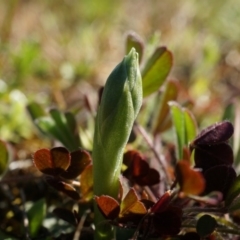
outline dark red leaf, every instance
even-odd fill
[[[94,198],[96,202],[99,209],[106,219],[113,220],[115,220],[118,216],[120,212],[120,206],[118,202],[113,198],[109,196],[103,195],[99,197],[95,196],[97,197]]]
[[[232,184],[236,178],[236,173],[234,169],[232,167],[224,165],[218,165],[220,166],[216,166],[209,169],[204,173],[204,175],[206,182],[205,194],[212,192],[213,191],[218,191],[222,192],[223,196],[223,198],[224,200]]]
[[[53,175],[55,175],[54,163],[53,163],[50,151],[49,149],[41,149],[35,152],[33,157],[33,161],[35,165],[38,169],[40,171],[46,174]]]
[[[153,215],[153,223],[155,231],[161,236],[162,235],[175,235],[179,233],[181,228],[181,224],[182,212],[181,208],[176,207],[174,206],[170,206],[164,211]]]
[[[46,182],[51,186],[57,190],[62,192],[69,196],[70,197],[75,200],[79,200],[80,198],[80,196],[78,192],[70,185],[66,183],[55,178],[46,178]]]
[[[55,147],[50,150],[50,151],[54,168],[56,169],[67,170],[70,164],[70,154],[68,150],[66,148],[62,147]]]
[[[233,135],[234,129],[232,123],[231,123],[228,121],[222,121],[224,122],[217,123],[210,126],[201,131],[200,133],[191,144],[191,145],[193,148],[198,145],[211,145],[218,144],[224,142],[225,142]]]
[[[132,176],[137,177],[145,175],[148,173],[149,167],[148,163],[144,160],[143,159],[139,152],[132,150],[130,151],[129,151],[124,154],[124,158],[123,160],[124,164],[128,166],[128,171]]]
[[[233,163],[233,151],[231,147],[231,146],[226,143],[219,143],[221,144],[213,145],[205,145],[197,146],[195,149],[194,155],[195,165],[196,168],[202,168],[203,170],[204,171],[208,169],[217,165],[232,165]]]
[[[165,192],[163,196],[155,203],[151,209],[151,212],[154,213],[159,213],[165,211],[169,205],[169,204],[171,200],[171,196],[170,191],[166,191],[168,192]]]
[[[136,183],[141,186],[151,186],[159,183],[160,181],[160,175],[158,171],[154,169],[150,168],[147,174],[147,175],[140,177],[136,177],[135,180]]]
[[[176,176],[180,186],[180,189],[184,194],[189,195],[187,194],[197,195],[201,194],[204,191],[205,187],[205,181],[201,172],[196,171],[190,167],[189,163],[185,161],[179,161],[176,166]]]
[[[154,169],[150,168],[149,165],[144,159],[139,152],[132,150],[125,153],[123,161],[125,165],[129,166],[128,167],[123,173],[124,176],[134,183],[135,183],[142,186],[149,185],[153,185],[159,183],[160,179],[160,177],[159,172]]]
[[[50,150],[48,149],[41,149],[35,152],[33,159],[35,165],[39,170],[45,174],[56,176],[60,175],[69,167],[70,163],[70,154],[66,148],[62,147],[55,147]]]
[[[70,165],[66,171],[61,174],[61,177],[68,179],[74,179],[80,175],[83,171],[87,165],[89,165],[91,161],[91,157],[89,153],[87,151],[81,150],[79,148],[79,150],[72,152],[71,153],[71,160]]]

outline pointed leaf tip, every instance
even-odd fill
[[[158,47],[152,55],[148,60],[142,72],[143,84],[143,96],[146,97],[148,96],[159,89],[162,85],[166,79],[172,67],[173,61],[173,57],[171,52],[165,47]]]

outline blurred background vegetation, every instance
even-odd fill
[[[0,0],[0,139],[9,143],[11,149],[9,159],[16,160],[10,162],[8,176],[1,180],[0,197],[1,195],[0,218],[5,221],[0,227],[17,235],[22,231],[22,225],[18,213],[24,212],[24,199],[35,208],[31,215],[36,217],[36,222],[42,224],[36,211],[41,211],[40,204],[44,209],[45,199],[49,207],[54,205],[63,207],[63,203],[71,207],[73,204],[48,188],[32,163],[32,154],[37,150],[44,147],[51,148],[54,144],[48,137],[44,138],[33,123],[29,113],[26,109],[27,104],[35,102],[41,105],[44,111],[54,107],[64,111],[68,110],[75,114],[80,131],[81,140],[86,149],[91,150],[92,138],[94,126],[94,118],[98,101],[98,92],[115,66],[121,61],[126,52],[126,33],[131,30],[137,33],[145,43],[143,61],[147,59],[158,46],[165,46],[172,52],[174,60],[173,67],[168,78],[177,81],[179,93],[178,100],[181,105],[186,106],[192,111],[200,128],[205,127],[225,118],[234,121],[238,131],[235,154],[240,163],[240,127],[236,122],[240,122],[240,109],[239,105],[240,83],[240,0],[201,0],[169,0],[165,1],[149,0],[116,1],[108,0],[64,0],[60,1],[52,0]],[[156,112],[157,107],[153,106],[159,98],[155,93],[155,97],[149,96],[151,110],[147,112],[144,103],[142,113]],[[62,227],[49,226],[49,221],[46,226],[58,235],[62,233]],[[146,114],[138,119],[141,124],[141,118],[152,118],[151,114]],[[0,148],[6,145],[0,141]],[[234,114],[228,113],[235,110],[235,116],[231,118]],[[47,212],[52,214],[52,208]],[[40,199],[38,205],[34,203]],[[35,222],[30,218],[29,222]],[[65,228],[70,227],[66,223]]]
[[[35,101],[46,107],[56,106],[61,109],[78,111],[83,100],[83,93],[88,95],[91,103],[96,105],[97,91],[105,82],[107,77],[113,68],[125,56],[125,37],[127,31],[132,30],[141,36],[147,45],[145,55],[150,55],[156,46],[161,45],[166,46],[174,55],[174,65],[169,78],[178,79],[184,93],[193,103],[193,110],[200,127],[220,120],[227,105],[236,99],[240,91],[239,73],[240,69],[240,0],[214,0],[210,1],[182,0],[156,1],[152,0],[117,1],[105,0],[100,1],[94,0],[67,0],[61,1],[47,0],[9,0],[0,2],[0,138],[16,143],[24,143],[30,151],[35,151],[38,146],[33,126],[27,113],[25,107],[28,102]],[[88,119],[81,115],[83,122]],[[35,141],[28,142],[35,137]]]

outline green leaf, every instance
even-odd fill
[[[77,150],[80,146],[80,140],[77,127],[77,124],[73,114],[69,112],[65,113],[63,113],[56,109],[51,109],[49,113],[50,113],[50,116],[46,116],[37,118],[35,121],[36,125],[40,128],[41,131],[50,136],[60,141],[68,150],[73,151]]]
[[[75,148],[74,150],[78,149],[81,145],[80,137],[79,136],[78,128],[76,120],[74,114],[70,112],[66,112],[65,115],[69,129],[74,139],[74,144]]]
[[[166,86],[162,97],[161,100],[158,112],[158,115],[155,121],[154,134],[160,133],[167,129],[165,128],[169,126],[170,126],[170,120],[169,115],[170,109],[168,103],[170,101],[176,100],[178,93],[178,91],[177,82],[173,80],[169,80],[166,84]]]
[[[46,114],[44,110],[41,106],[41,105],[35,102],[30,102],[32,103],[29,103],[26,107],[27,110],[30,115],[31,118],[33,122],[38,129],[42,134],[45,134],[44,130],[43,132],[42,130],[38,125],[35,120],[41,117],[47,116],[46,115]]]
[[[185,139],[185,126],[184,115],[181,107],[177,102],[171,101],[169,104],[171,111],[172,116],[172,120],[176,136],[177,140],[177,157],[180,161],[183,157],[183,148],[185,145],[186,140]]]
[[[126,54],[128,54],[132,48],[135,48],[139,55],[139,63],[141,62],[143,55],[144,47],[144,43],[141,37],[136,33],[132,31],[131,31],[127,33],[126,40]]]
[[[64,113],[63,113],[57,109],[51,109],[49,113],[55,122],[56,126],[61,132],[62,134],[60,135],[64,136],[65,147],[69,149],[71,151],[77,150],[79,147],[80,146],[76,144],[74,136],[72,131],[71,130],[71,126],[67,125],[70,121],[70,119],[67,120],[67,119]],[[71,121],[72,123],[72,118]],[[69,119],[69,116],[68,117]]]
[[[203,215],[198,221],[196,227],[197,233],[203,238],[211,234],[215,229],[217,225],[215,218],[211,217],[212,216],[205,214],[207,215]]]
[[[66,121],[67,124],[71,132],[74,133],[77,131],[77,124],[74,116],[71,112],[67,112],[63,115],[65,115]]]
[[[230,103],[229,105],[224,108],[224,112],[222,118],[222,120],[226,120],[226,119],[230,121],[230,122],[234,122],[235,114],[235,109],[236,111],[235,105],[234,103]]]
[[[9,159],[9,155],[6,143],[0,140],[0,175],[2,175],[6,170],[8,165]]]
[[[42,131],[49,136],[58,140],[65,146],[68,145],[68,142],[67,142],[65,137],[61,129],[57,128],[57,127],[54,121],[51,117],[47,116],[46,117],[42,117],[38,118],[35,120],[36,124],[41,130]]]
[[[174,101],[171,101],[167,104],[169,104],[171,111],[172,120],[174,129],[177,141],[177,156],[180,161],[183,157],[184,151],[184,147],[187,147],[190,142],[196,137],[197,131],[197,125],[195,119],[193,115],[188,109],[184,108],[181,107],[178,103]]]
[[[240,174],[235,180],[232,185],[228,192],[225,202],[225,204],[228,208],[234,200],[240,193]]]
[[[171,69],[173,60],[172,53],[165,47],[158,47],[153,54],[149,59],[144,68],[142,72],[143,95],[143,97],[147,97],[148,96],[159,89],[161,87],[169,73]]]
[[[195,119],[194,116],[191,111],[185,108],[183,108],[184,119],[185,125],[185,145],[187,145],[196,137],[197,133],[197,124]]]
[[[33,237],[37,236],[37,234],[41,226],[46,214],[46,206],[45,199],[41,199],[34,203],[34,205],[28,210],[27,214],[29,222],[29,226],[30,232],[31,237]]]
[[[33,121],[40,117],[42,117],[46,115],[45,111],[44,110],[41,106],[41,105],[35,102],[32,102],[28,104],[27,107],[26,107]]]

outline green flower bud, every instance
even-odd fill
[[[142,103],[142,82],[138,62],[138,54],[133,48],[128,55],[124,57],[123,61],[119,64],[115,68],[108,78],[104,89],[97,115],[94,138],[93,153],[93,163],[94,185],[94,194],[98,196],[104,194],[117,198],[119,183],[118,181],[122,163],[123,153],[132,129],[133,125]]]

